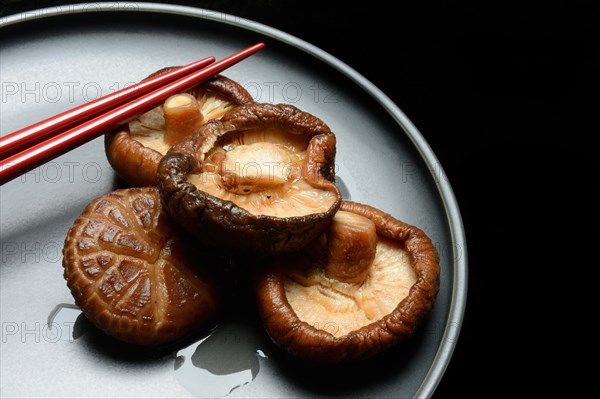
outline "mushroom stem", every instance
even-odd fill
[[[293,154],[283,146],[265,142],[261,142],[248,145],[240,145],[227,152],[221,165],[221,182],[227,191],[242,195],[246,195],[278,187],[287,182],[291,171],[295,165],[292,160]]]
[[[370,219],[350,212],[338,211],[334,217],[327,233],[328,256],[325,271],[325,275],[330,278],[347,283],[360,284],[366,279],[370,266],[374,260],[378,238],[375,225]]]
[[[172,146],[182,139],[194,133],[203,123],[203,117],[198,102],[194,96],[185,93],[174,95],[168,98],[163,105],[164,116],[165,120],[165,134],[164,139],[166,143]]]

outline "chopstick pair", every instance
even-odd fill
[[[217,62],[214,57],[208,57],[166,73],[143,81],[136,85],[103,97],[24,128],[0,138],[0,186],[20,175],[89,141],[142,113],[146,112],[159,105],[170,96],[187,90],[264,48],[264,43],[258,43]]]

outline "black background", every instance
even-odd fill
[[[242,4],[232,1],[164,1],[169,3],[199,6],[262,22],[308,41],[344,61],[379,87],[402,109],[424,135],[441,162],[457,196],[466,229],[469,259],[469,291],[466,315],[455,354],[434,397],[439,398],[481,395],[481,387],[496,395],[537,393],[544,387],[556,387],[564,382],[561,373],[577,353],[567,336],[574,328],[582,341],[586,334],[574,313],[590,301],[595,288],[587,272],[599,266],[596,254],[598,209],[598,169],[591,138],[600,132],[596,119],[600,103],[600,2],[552,2],[552,6],[525,1],[506,1],[496,4],[478,1],[399,2],[391,10],[387,2],[358,2],[358,6],[324,1],[315,4],[305,1],[260,1]],[[67,3],[63,1],[23,2],[2,1],[2,16],[28,9]],[[388,55],[395,52],[398,61],[389,61]]]

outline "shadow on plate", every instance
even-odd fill
[[[161,362],[168,358],[175,358],[177,350],[199,340],[202,336],[206,336],[207,331],[199,331],[185,337],[178,341],[168,345],[157,347],[147,347],[130,344],[118,340],[106,334],[91,323],[76,306],[63,304],[58,306],[63,309],[67,309],[76,317],[72,325],[70,340],[77,342],[91,352],[96,357],[101,356],[113,361],[136,364],[137,363],[142,363],[146,364],[150,361]],[[59,325],[65,325],[71,322],[65,321],[67,316],[62,316],[60,319],[52,320]]]
[[[112,183],[113,190],[122,189],[124,189],[132,187],[129,183],[124,180],[115,172],[113,179],[113,185]]]
[[[417,332],[415,336],[384,352],[364,361],[355,363],[338,365],[320,364],[296,359],[280,350],[272,352],[270,358],[277,366],[284,377],[295,384],[299,385],[317,394],[356,395],[357,391],[365,389],[365,385],[376,385],[389,380],[402,373],[402,369],[414,366],[411,360],[417,355],[425,339],[425,335]]]

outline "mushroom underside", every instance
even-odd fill
[[[338,200],[337,192],[329,187],[325,188],[315,186],[302,172],[307,156],[308,138],[291,134],[279,129],[270,129],[254,129],[228,135],[222,139],[218,140],[205,157],[197,172],[188,174],[187,180],[201,191],[225,201],[229,201],[253,215],[261,215],[281,218],[300,217],[312,214],[327,212]]]
[[[198,133],[178,143],[162,160],[158,172],[158,186],[170,215],[204,243],[236,251],[248,251],[259,254],[268,255],[299,250],[322,232],[339,206],[341,199],[340,192],[331,180],[335,150],[335,136],[320,120],[289,105],[249,104],[238,107],[225,115],[220,121],[212,121],[202,126]]]
[[[439,257],[429,238],[420,230],[395,219],[381,211],[366,205],[344,201],[328,230],[299,253],[280,256],[267,262],[257,274],[257,295],[260,314],[267,331],[275,343],[294,355],[322,362],[346,362],[368,358],[413,335],[423,318],[429,313],[439,289]]]
[[[187,92],[173,95],[161,105],[135,118],[129,123],[105,135],[105,147],[108,159],[113,168],[123,179],[136,186],[155,185],[158,166],[160,160],[176,142],[196,132],[202,124],[210,120],[221,118],[225,113],[239,105],[253,102],[251,95],[239,84],[223,76],[217,76]],[[166,68],[150,76],[171,70],[173,68]]]
[[[300,320],[318,329],[327,331],[336,337],[341,337],[379,320],[393,311],[403,299],[407,297],[410,289],[416,281],[416,274],[412,267],[409,256],[402,244],[389,239],[381,238],[377,244],[375,258],[364,281],[358,284],[348,283],[327,277],[324,264],[306,257],[286,262],[284,274],[284,287],[287,300]]]

